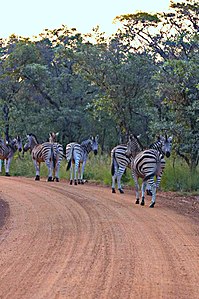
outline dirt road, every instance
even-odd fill
[[[76,298],[91,299],[113,299],[142,298],[199,299],[199,241],[198,198],[194,198],[191,202],[184,199],[167,198],[162,192],[157,198],[157,203],[154,209],[149,208],[149,198],[144,207],[134,204],[135,200],[134,192],[130,190],[123,194],[112,194],[110,188],[87,184],[76,186],[71,186],[65,181],[59,183],[42,181],[36,183],[33,179],[0,177],[0,198],[8,204],[10,211],[7,210],[5,222],[0,231],[0,299],[72,299]],[[2,208],[6,205],[3,201]]]

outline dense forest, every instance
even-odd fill
[[[166,133],[173,136],[174,143],[173,148],[174,154],[184,160],[190,170],[196,170],[199,160],[199,34],[199,2],[194,0],[190,0],[179,3],[171,3],[170,13],[150,14],[144,12],[115,16],[115,22],[121,22],[120,29],[108,39],[102,31],[97,27],[89,34],[83,35],[74,28],[68,28],[65,24],[60,28],[52,30],[45,29],[41,34],[33,39],[13,35],[6,39],[0,38],[0,119],[1,137],[8,139],[18,134],[24,138],[27,133],[35,133],[40,141],[46,141],[50,131],[59,132],[59,142],[65,145],[69,142],[74,141],[80,142],[91,135],[99,135],[99,141],[102,153],[109,153],[112,147],[127,140],[129,133],[141,134],[142,143],[146,146],[155,140],[157,135]]]

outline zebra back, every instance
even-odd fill
[[[142,178],[145,182],[146,181],[150,178],[155,176],[160,176],[165,166],[165,164],[164,155],[157,150],[153,149],[147,149],[137,154],[134,160],[133,167],[134,172],[137,176]]]

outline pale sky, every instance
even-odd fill
[[[0,23],[0,38],[4,38],[9,37],[12,33],[25,37],[30,37],[39,35],[45,29],[57,29],[64,25],[70,28],[75,28],[82,33],[90,33],[93,27],[100,26],[100,31],[102,31],[109,35],[117,30],[117,26],[112,24],[114,18],[118,15],[130,13],[135,13],[136,11],[159,12],[168,11],[170,0],[102,0],[98,1],[92,0],[31,0],[2,0],[0,6],[1,10]]]

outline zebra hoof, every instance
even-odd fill
[[[82,179],[81,182],[82,186],[84,183],[84,181]]]
[[[35,180],[38,181],[40,180],[40,176],[38,175],[36,175]]]
[[[125,192],[121,189],[118,189],[121,195],[122,194]]]
[[[53,178],[52,177],[48,177],[48,182],[52,182],[53,180]]]
[[[70,179],[70,185],[74,184],[73,183],[72,179],[71,181]]]
[[[81,180],[78,180],[78,184],[81,184]]]
[[[135,203],[138,204],[139,204],[139,199],[137,199]]]
[[[149,207],[152,208],[154,208],[155,202],[151,203]]]
[[[152,194],[151,190],[146,190],[147,195],[152,196]]]
[[[115,189],[113,187],[112,189],[112,193],[116,193]]]
[[[145,204],[145,202],[143,201],[141,201],[141,206],[144,206]]]
[[[75,185],[77,185],[77,181],[75,179],[74,184]]]
[[[5,175],[5,176],[10,177],[10,175],[7,171]]]
[[[57,178],[52,179],[55,180],[57,182],[59,182],[59,178],[55,177]]]

